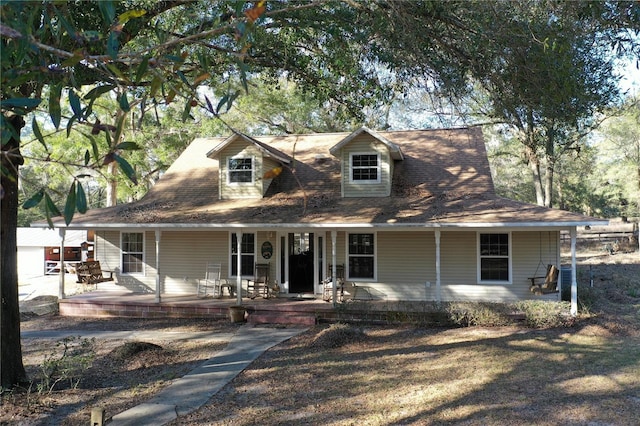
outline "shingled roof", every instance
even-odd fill
[[[215,149],[229,138],[201,138],[194,140],[150,191],[139,201],[108,208],[91,210],[75,217],[72,226],[96,228],[133,226],[146,227],[214,227],[237,226],[273,227],[284,226],[506,226],[576,226],[602,223],[606,221],[556,209],[550,209],[505,199],[495,194],[481,129],[458,129],[376,132],[401,152],[395,163],[391,196],[376,198],[341,198],[340,159],[330,155],[331,149],[349,137],[349,133],[274,136],[249,138],[272,154],[283,157],[284,171],[274,180],[263,198],[220,200],[218,192],[218,161],[215,157]]]

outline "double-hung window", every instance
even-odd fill
[[[240,157],[228,159],[228,175],[227,179],[229,184],[244,184],[253,182],[254,172],[254,162],[252,158]]]
[[[122,273],[129,274],[139,274],[144,272],[144,233],[140,232],[123,232],[121,235],[122,269]]]
[[[243,232],[242,237],[240,250],[241,272],[241,276],[254,276],[255,249],[255,234],[250,233],[244,234]],[[231,276],[237,276],[237,260],[238,262],[237,238],[236,233],[231,233]]]
[[[375,245],[374,234],[370,233],[362,234],[348,234],[348,279],[374,279],[375,275]]]
[[[360,153],[354,153],[350,155],[351,163],[351,181],[359,183],[376,183],[380,182],[381,169],[380,160],[380,155],[376,153],[368,153],[364,154]]]
[[[510,283],[511,279],[511,235],[508,233],[480,233],[478,237],[479,253],[478,263],[479,267],[479,282],[506,283]]]

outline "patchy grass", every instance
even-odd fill
[[[487,328],[425,329],[411,327],[371,327],[353,330],[359,338],[350,343],[322,350],[309,350],[318,337],[327,332],[321,326],[268,352],[211,400],[209,404],[191,415],[177,420],[173,425],[217,424],[224,425],[329,424],[333,425],[444,424],[487,425],[634,424],[640,409],[640,348],[638,340],[603,337],[589,328],[568,331],[561,329],[534,330],[515,327]]]

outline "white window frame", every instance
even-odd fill
[[[146,262],[145,256],[146,250],[146,240],[144,231],[121,231],[120,236],[120,270],[123,275],[132,275],[143,276],[145,275],[146,267],[145,268]],[[124,250],[124,238],[123,238],[125,234],[138,234],[142,235],[142,252],[133,251],[129,252]],[[141,254],[142,256],[141,260],[142,264],[142,271],[138,272],[125,272],[124,263],[124,256],[129,254]]]
[[[377,281],[377,258],[378,254],[377,243],[378,241],[377,232],[371,232],[363,231],[361,232],[348,232],[346,235],[345,247],[346,259],[346,263],[345,267],[346,271],[346,279],[352,281],[369,282],[373,282]],[[349,251],[349,246],[350,236],[356,234],[354,235],[369,234],[373,235],[373,255],[359,254],[350,255]],[[373,278],[358,277],[354,277],[351,274],[350,259],[351,256],[362,257],[373,257]]]
[[[257,233],[253,232],[242,233],[242,239],[246,235],[253,235],[254,241],[253,253],[240,253],[240,256],[253,254],[253,263],[252,270],[251,274],[240,275],[243,278],[253,278],[254,274],[254,270],[257,257]],[[229,249],[229,278],[237,278],[237,275],[233,274],[233,268],[236,263],[233,258],[234,254],[233,251],[235,248],[233,245],[233,239],[236,234],[235,232],[230,232],[228,245]]]
[[[228,185],[235,186],[247,186],[253,185],[255,181],[256,163],[254,156],[238,155],[237,156],[227,157],[226,164],[226,180]],[[230,162],[234,160],[251,160],[251,169],[247,170],[232,170],[230,166]],[[241,172],[251,171],[251,180],[248,182],[231,182],[231,176],[232,172]]]
[[[382,171],[381,156],[379,152],[354,152],[350,154],[350,159],[349,164],[350,168],[349,173],[349,179],[350,183],[359,184],[375,184],[381,182],[381,175]],[[374,168],[376,169],[377,177],[376,179],[369,179],[365,180],[355,179],[353,174],[354,170],[359,169],[372,169]],[[376,156],[377,161],[377,165],[375,167],[371,166],[354,166],[354,156],[363,156],[365,155],[370,156]]]
[[[486,231],[479,231],[476,238],[477,242],[477,282],[481,284],[487,284],[510,285],[513,281],[513,271],[512,262],[513,258],[512,251],[513,246],[512,241],[512,233],[509,231],[494,231],[490,232]],[[481,280],[482,275],[481,262],[483,258],[500,258],[508,260],[508,280]],[[481,250],[481,235],[493,235],[496,234],[507,234],[508,253],[506,256],[502,255],[482,255]]]

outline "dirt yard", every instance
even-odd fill
[[[594,283],[584,294],[590,306],[573,328],[529,329],[523,327],[423,328],[413,326],[317,327],[268,351],[198,411],[175,421],[175,425],[331,424],[335,425],[440,424],[478,425],[482,424],[543,425],[567,424],[635,425],[640,407],[640,254],[622,246],[613,256],[597,243],[579,250],[578,280],[584,284]],[[23,340],[24,362],[32,385],[3,394],[0,416],[1,425],[88,425],[91,407],[103,406],[111,416],[144,401],[175,378],[185,374],[221,349],[225,343],[158,340],[133,343],[114,340],[86,341],[67,340],[68,353],[75,357],[74,367],[87,366],[81,373],[69,371],[65,379],[53,384],[67,366],[58,361],[65,342],[42,339]],[[234,332],[238,326],[224,321],[183,320],[79,319],[50,315],[24,317],[21,330],[67,329],[72,330],[108,330],[206,331]],[[49,374],[49,383],[41,381]]]

